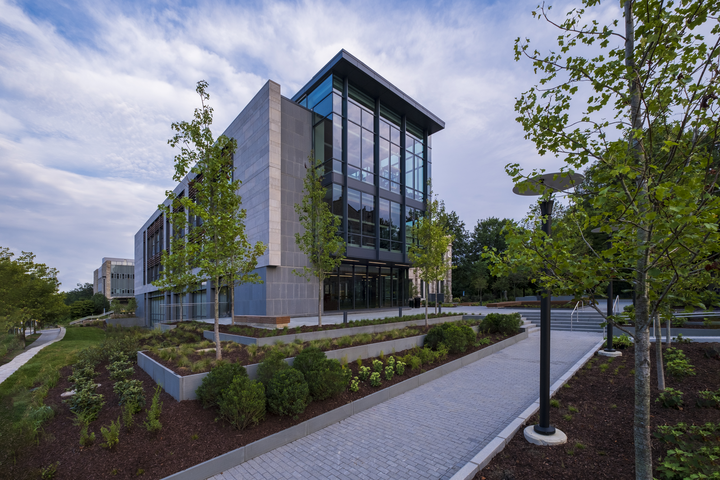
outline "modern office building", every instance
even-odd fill
[[[246,228],[251,242],[262,240],[268,247],[256,270],[265,283],[236,286],[234,306],[228,305],[229,293],[221,289],[221,313],[240,315],[317,315],[317,286],[292,273],[308,263],[296,245],[294,236],[301,228],[293,206],[301,201],[308,156],[312,154],[323,162],[328,201],[334,214],[342,220],[341,231],[347,244],[346,261],[324,282],[324,311],[394,307],[407,304],[409,289],[408,245],[412,242],[409,228],[424,211],[432,165],[431,136],[444,128],[444,122],[352,55],[342,50],[291,98],[283,97],[280,84],[269,80],[223,133],[237,140],[237,150],[234,156],[235,178],[242,181],[239,191],[247,211]],[[184,317],[211,316],[214,287],[209,281],[197,286],[196,291],[181,298],[174,294],[161,292],[150,283],[160,275],[160,252],[169,246],[168,223],[158,209],[135,235],[135,294],[139,307],[137,314],[152,324],[178,314],[167,306],[185,304]],[[185,178],[173,191],[178,195],[191,195],[189,178]]]
[[[109,300],[116,299],[128,299],[135,296],[135,283],[134,278],[135,276],[134,259],[110,258],[104,257],[100,268],[96,269],[93,276],[93,294],[100,293],[104,294]]]

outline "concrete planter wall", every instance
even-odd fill
[[[675,338],[678,334],[682,334],[684,337],[695,336],[720,336],[720,329],[712,328],[697,329],[693,328],[671,327],[670,332],[671,336]],[[666,336],[667,332],[665,328],[661,328],[661,335]],[[654,334],[651,327],[650,335],[653,336]]]
[[[138,365],[158,384],[177,401],[192,400],[197,398],[195,392],[208,372],[183,376],[177,374],[154,360],[142,352],[138,352]],[[395,352],[409,349],[417,346],[422,347],[426,335],[419,335],[376,343],[334,350],[325,352],[328,359],[342,360],[345,356],[349,363],[360,358],[364,359],[376,357],[383,353],[390,356]],[[253,364],[245,367],[250,379],[256,379],[258,364]],[[289,365],[293,364],[294,357],[285,360]],[[478,327],[472,327],[477,334]]]
[[[177,326],[178,325],[174,325],[159,323],[161,324],[158,324],[160,329],[162,332],[166,332],[176,328]]]
[[[519,334],[461,358],[409,379],[316,417],[290,428],[264,438],[167,477],[166,480],[191,480],[211,477],[249,460],[318,431],[333,424],[443,376],[514,344],[528,337],[528,333],[524,331]]]
[[[425,319],[416,320],[376,325],[372,325],[328,330],[313,332],[258,338],[226,333],[220,333],[220,341],[231,341],[245,345],[256,344],[260,346],[268,344],[273,345],[279,341],[286,343],[291,343],[298,339],[304,342],[328,338],[337,338],[349,335],[354,335],[368,333],[374,334],[404,328],[410,326],[424,325]],[[466,317],[460,316],[445,317],[430,319],[428,323],[432,325],[441,323],[454,322],[461,320]],[[214,340],[214,331],[210,330],[205,330],[203,336],[209,340]]]

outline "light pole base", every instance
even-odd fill
[[[619,350],[609,351],[604,350],[600,350],[596,353],[601,356],[612,357],[618,357],[622,356],[622,352],[618,351]]]
[[[524,431],[524,435],[527,441],[533,444],[544,446],[550,446],[559,445],[567,443],[567,436],[560,430],[556,428],[554,433],[551,435],[544,435],[537,433],[534,429],[533,425],[525,427]]]

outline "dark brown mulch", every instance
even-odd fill
[[[122,415],[112,388],[113,384],[104,365],[95,369],[100,373],[95,380],[102,385],[96,390],[104,395],[106,402],[97,420],[91,424],[90,431],[96,433],[96,442],[92,447],[79,446],[80,427],[73,425],[73,415],[61,400],[60,394],[72,386],[67,379],[72,370],[66,366],[61,372],[61,380],[48,394],[45,403],[56,409],[56,416],[43,426],[44,433],[38,444],[21,452],[16,464],[0,470],[0,478],[19,479],[40,477],[40,469],[59,461],[55,479],[98,479],[102,478],[125,479],[136,478],[159,479],[248,444],[417,375],[425,371],[406,369],[405,374],[387,381],[383,374],[381,387],[375,388],[361,381],[359,391],[354,393],[347,391],[333,398],[320,402],[312,402],[297,420],[270,414],[258,425],[240,432],[221,420],[216,420],[216,410],[203,410],[198,401],[177,402],[163,390],[160,396],[163,406],[160,418],[163,430],[156,436],[149,434],[143,425],[146,413],[142,412],[135,416],[135,425],[131,432],[121,428],[119,444],[110,452],[99,445],[104,441],[99,429]],[[133,378],[143,382],[148,409],[152,398],[155,382],[136,365]],[[463,354],[448,355],[446,359],[424,368],[434,368],[485,347],[474,347]],[[348,365],[356,376],[359,366],[352,360]],[[507,336],[492,335],[492,344],[502,340]],[[364,360],[364,366],[371,366],[371,360]],[[397,352],[395,356],[401,356],[408,352]]]
[[[596,356],[569,381],[569,388],[561,388],[554,397],[560,402],[560,408],[551,408],[551,424],[563,431],[568,437],[568,444],[554,447],[541,447],[527,443],[521,430],[502,451],[474,478],[478,480],[544,479],[635,479],[633,429],[634,387],[634,353],[632,349],[624,349],[623,356],[610,361],[604,373],[600,367],[608,362],[608,358]],[[651,386],[651,421],[653,432],[658,425],[674,425],[681,422],[698,425],[720,421],[720,410],[696,407],[697,392],[703,390],[716,391],[720,386],[720,360],[705,357],[703,352],[711,343],[676,344],[672,346],[681,348],[696,371],[696,375],[679,379],[666,375],[666,386],[683,391],[685,407],[681,410],[665,408],[655,401],[658,395],[654,344],[651,350]],[[654,469],[666,452],[666,446],[653,437]],[[526,425],[533,425],[539,422],[536,414]],[[579,413],[569,413],[569,407],[576,407]],[[564,419],[564,415],[571,415],[572,419]]]

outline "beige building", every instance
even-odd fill
[[[102,258],[102,266],[94,271],[93,280],[93,294],[100,293],[104,294],[109,300],[116,299],[128,299],[134,296],[134,259],[110,258]]]

